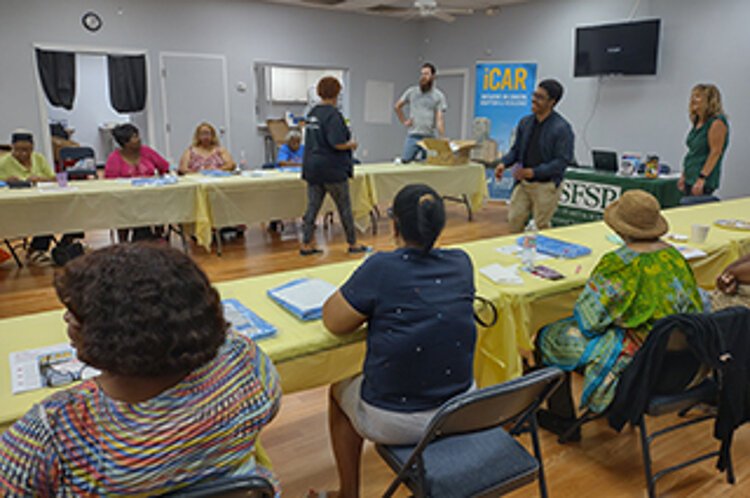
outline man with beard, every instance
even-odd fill
[[[424,159],[425,151],[417,145],[420,140],[437,136],[443,137],[445,133],[444,114],[447,104],[444,94],[434,86],[436,74],[436,69],[433,64],[426,62],[421,66],[419,84],[408,88],[396,103],[394,109],[400,121],[409,131],[404,145],[404,149],[401,160],[406,163],[419,158]],[[409,118],[407,119],[402,109],[407,103],[409,107]]]

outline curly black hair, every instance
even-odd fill
[[[55,278],[54,286],[60,299],[80,324],[80,344],[76,344],[81,361],[106,372],[126,376],[155,377],[193,370],[212,360],[225,340],[228,327],[219,295],[201,269],[186,255],[176,249],[145,244],[123,244],[106,247],[71,261]]]
[[[125,123],[117,126],[111,130],[112,135],[117,144],[121,147],[124,147],[131,139],[134,135],[139,135],[139,131],[137,127],[129,123]]]

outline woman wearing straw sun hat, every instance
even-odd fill
[[[703,308],[695,279],[690,267],[679,251],[659,239],[668,231],[668,223],[661,214],[658,200],[643,190],[629,190],[605,209],[604,222],[625,241],[622,246],[604,255],[594,269],[576,302],[573,316],[550,324],[541,330],[537,339],[538,358],[546,365],[555,365],[567,371],[584,370],[584,387],[580,406],[598,413],[606,409],[613,398],[619,377],[645,339],[655,321],[666,316],[677,313],[701,312]],[[563,432],[575,416],[568,380],[550,400],[549,410],[540,415],[540,424],[556,432]]]

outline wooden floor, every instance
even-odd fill
[[[551,434],[542,431],[542,446],[550,496],[562,498],[639,497],[646,496],[637,431],[627,428],[620,435],[608,428],[605,421],[595,421],[584,427],[582,442],[561,446]],[[334,489],[336,484],[335,468],[328,438],[326,411],[327,393],[325,387],[284,396],[281,412],[263,434],[264,445],[270,454],[286,496],[301,497],[310,489]],[[208,254],[200,248],[191,248],[192,255],[214,282],[347,260],[346,246],[340,224],[336,223],[331,230],[317,229],[318,243],[327,250],[321,257],[303,258],[297,255],[298,243],[294,227],[290,223],[284,234],[272,234],[257,226],[249,227],[245,238],[225,243],[223,258]],[[737,484],[730,486],[716,470],[713,459],[664,478],[658,485],[659,496],[702,498],[722,496],[726,498],[750,497],[750,433],[746,427],[736,433],[733,449]],[[16,269],[11,261],[0,265],[0,317],[16,316],[61,307],[51,287],[53,270],[32,268]],[[467,223],[464,210],[458,205],[449,205],[448,224],[440,242],[444,244],[454,244],[507,233],[506,207],[493,203],[477,214],[474,222]],[[657,468],[717,447],[710,423],[704,423],[657,442],[653,456]],[[371,445],[366,445],[363,461],[363,497],[380,497],[393,475],[379,459]],[[360,241],[382,251],[394,248],[388,220],[380,220],[378,235],[365,234]],[[109,239],[107,232],[89,233],[87,241],[93,248],[105,245]],[[538,496],[537,487],[531,485],[512,493],[513,497]],[[674,417],[664,417],[651,424],[657,428]],[[409,496],[402,489],[397,496]]]

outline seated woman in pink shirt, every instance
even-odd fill
[[[141,144],[138,128],[131,124],[127,123],[115,127],[112,131],[112,135],[120,148],[111,153],[107,160],[105,167],[105,178],[120,178],[153,177],[156,173],[161,174],[168,173],[170,163],[154,150],[147,146]],[[146,240],[156,239],[163,230],[162,227],[152,227],[147,226],[128,229],[118,229],[118,238],[120,242]]]
[[[169,162],[154,150],[147,146],[141,144],[138,128],[130,123],[119,125],[112,130],[113,137],[120,148],[111,153],[107,160],[105,167],[105,178],[118,178],[151,177],[157,170],[160,175],[166,173],[169,169]]]

